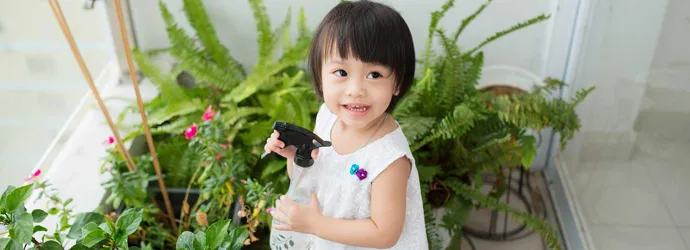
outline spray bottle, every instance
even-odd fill
[[[286,196],[300,205],[304,205],[310,202],[312,188],[309,182],[303,182],[303,177],[307,174],[314,162],[311,153],[314,149],[322,147],[330,147],[332,142],[324,140],[312,132],[308,130],[298,126],[284,122],[276,121],[273,125],[273,129],[279,132],[280,135],[278,139],[285,143],[285,146],[295,146],[297,149],[293,164],[289,187]],[[309,241],[307,235],[296,232],[279,230],[272,228],[271,231],[270,241],[271,249],[309,249]],[[272,223],[282,224],[273,218]],[[261,157],[262,159],[270,154],[265,153]]]

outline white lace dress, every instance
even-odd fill
[[[394,161],[402,156],[406,156],[411,160],[412,168],[406,190],[407,195],[406,214],[404,228],[397,244],[392,249],[427,250],[428,246],[425,228],[424,214],[418,172],[407,141],[400,127],[381,138],[373,141],[356,152],[346,155],[340,155],[330,147],[320,149],[317,159],[307,175],[314,186],[321,206],[322,212],[325,216],[344,219],[361,219],[370,218],[370,199],[372,183],[381,172]],[[330,140],[330,133],[337,117],[323,104],[318,112],[316,122],[316,134],[325,140]],[[369,249],[343,245],[312,236],[314,250],[363,249]],[[367,171],[366,177],[360,180],[364,176],[357,173]],[[352,164],[359,165],[353,169]]]

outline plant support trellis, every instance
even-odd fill
[[[127,149],[122,141],[119,133],[114,124],[107,108],[104,104],[99,92],[94,83],[94,81],[77,46],[73,36],[67,24],[60,6],[57,0],[50,0],[51,7],[64,35],[79,66],[109,126],[114,137],[120,152],[126,160],[127,166],[130,171],[136,170],[136,166],[133,161]],[[128,37],[125,29],[121,3],[119,0],[115,0],[115,4],[117,17],[128,65],[130,75],[135,92],[137,101],[139,108],[149,149],[154,162],[154,166],[169,218],[174,231],[176,226],[172,209],[161,173],[160,168],[148,123],[135,72],[130,47],[129,49]]]

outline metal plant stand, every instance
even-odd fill
[[[530,178],[529,174],[524,168],[520,167],[519,170],[511,168],[506,176],[506,191],[500,200],[513,206],[519,209],[524,208],[524,211],[532,215],[546,219],[547,215],[546,206],[539,193],[535,192],[535,188],[530,183]],[[485,209],[480,209],[490,213],[488,227],[483,222],[480,226],[484,228],[477,227],[478,223],[468,223],[463,226],[464,233],[480,239],[492,241],[512,241],[524,238],[533,234],[535,232],[527,229],[525,225],[520,224],[509,217],[508,213]],[[484,185],[491,187],[497,180],[496,176],[491,175],[483,177]],[[512,221],[513,225],[509,225]]]

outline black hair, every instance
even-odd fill
[[[399,101],[410,88],[413,83],[416,63],[414,43],[409,27],[400,14],[392,8],[383,4],[364,0],[355,2],[342,2],[335,6],[324,18],[318,27],[312,42],[308,61],[312,76],[314,88],[319,99],[323,99],[321,75],[322,64],[325,56],[332,52],[333,45],[338,47],[336,51],[342,59],[346,59],[350,54],[363,62],[380,64],[391,68],[395,77],[395,88],[399,91],[398,95],[393,97],[386,112],[391,113]]]

